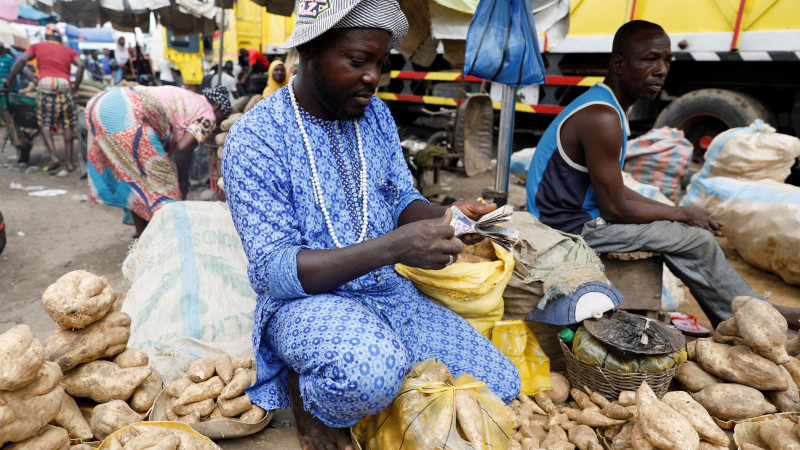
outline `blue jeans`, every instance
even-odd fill
[[[731,301],[738,296],[749,296],[758,297],[754,291],[726,260],[724,253],[711,232],[679,222],[658,221],[647,224],[610,224],[601,219],[595,219],[584,224],[581,234],[589,246],[599,253],[644,251],[659,252],[668,268],[685,283],[715,328],[720,322],[729,318],[732,314]]]

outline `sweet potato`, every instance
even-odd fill
[[[170,432],[162,433],[155,429],[156,427],[149,427],[153,429],[132,438],[124,447],[125,450],[143,450],[147,449],[170,450],[176,450],[181,443],[179,438]]]
[[[104,317],[116,302],[118,294],[110,287],[106,278],[97,276],[83,270],[75,270],[64,275],[46,289],[42,296],[44,308],[53,321],[63,329],[81,329]]]
[[[120,312],[112,312],[107,314],[101,319],[81,329],[70,330],[60,329],[49,336],[45,345],[46,359],[57,363],[65,372],[82,363],[93,361],[100,358],[111,357],[125,350],[130,334],[131,319],[127,314]]]
[[[242,395],[247,387],[249,387],[251,379],[247,369],[236,369],[230,382],[222,390],[219,394],[220,399],[231,399]]]
[[[739,420],[776,412],[776,407],[766,401],[762,393],[751,387],[733,383],[721,383],[708,387],[697,393],[692,394],[693,398],[709,412],[712,416],[722,420]]]
[[[686,418],[701,438],[706,441],[719,445],[728,447],[729,443],[729,439],[723,430],[719,428],[705,409],[700,404],[695,401],[689,393],[682,391],[672,391],[665,394],[662,399],[663,402]]]
[[[218,399],[218,407],[223,415],[227,417],[232,417],[237,416],[252,408],[252,404],[248,395],[244,394],[245,395],[232,399]],[[458,408],[458,403],[456,403],[456,408]]]
[[[149,362],[149,358],[144,350],[132,348],[127,348],[116,356],[111,360],[121,368],[148,366]]]
[[[591,390],[588,386],[584,386],[584,390],[589,396],[591,401],[597,405],[601,409],[609,405],[610,401],[600,394]]]
[[[6,442],[18,442],[34,435],[42,428],[56,417],[61,407],[64,390],[57,384],[61,374],[55,364],[45,364],[36,379],[24,388],[14,391],[0,391],[0,403],[3,420],[0,424],[0,446]],[[58,376],[47,372],[52,368],[58,371]]]
[[[633,414],[627,408],[622,406],[618,403],[614,402],[615,403],[610,403],[600,411],[603,415],[611,419],[624,420],[629,420]]]
[[[166,418],[170,421],[177,421],[178,415],[174,411],[175,402],[176,398],[174,397],[168,397],[165,407],[165,414]]]
[[[70,438],[82,440],[89,440],[93,437],[93,433],[88,423],[79,409],[74,399],[69,395],[63,395],[60,409],[53,422],[66,430]]]
[[[257,405],[253,404],[250,410],[243,413],[240,418],[241,421],[247,423],[256,423],[263,419],[266,415],[266,411],[262,408]]]
[[[69,394],[75,397],[83,397],[90,398],[98,403],[106,403],[112,400],[120,400],[127,401],[138,387],[153,373],[149,367],[135,367],[122,369],[112,362],[104,360],[97,360],[80,365],[66,373],[62,381],[62,385]]]
[[[695,450],[699,447],[699,436],[687,419],[682,415],[657,398],[650,387],[646,382],[642,382],[637,391],[637,408],[639,419],[637,423],[649,443],[660,449]]]
[[[181,423],[189,424],[193,423],[197,423],[201,421],[201,416],[199,412],[193,412],[193,413],[182,416],[179,417],[177,421]]]
[[[573,444],[580,450],[601,450],[602,448],[593,429],[585,425],[579,425],[569,431],[568,434],[569,441]]]
[[[786,319],[768,302],[752,297],[737,297],[732,301],[733,315],[738,329],[738,333],[752,350],[779,365],[788,362],[789,356],[786,351],[785,347],[787,340],[786,334],[788,327]]]
[[[34,435],[24,440],[9,444],[3,447],[4,450],[66,450],[70,448],[69,433],[63,428],[50,425],[46,425]]]
[[[545,439],[540,442],[540,447],[549,449],[554,447],[562,442],[570,443],[568,444],[573,445],[568,441],[568,437],[565,431],[559,427],[554,427],[549,430],[547,435]]]
[[[223,354],[215,359],[215,371],[220,377],[226,385],[230,382],[233,376],[234,370],[232,360],[228,354]]]
[[[546,428],[549,429],[556,426],[561,427],[563,423],[568,422],[569,420],[568,416],[562,413],[556,414],[555,413],[550,415]]]
[[[129,401],[131,408],[138,412],[146,412],[154,403],[156,398],[163,388],[163,380],[160,374],[155,370],[151,368],[151,373],[140,386],[139,385],[133,393]]]
[[[180,439],[180,444],[178,448],[180,450],[188,449],[195,450],[218,450],[221,448],[215,444],[199,440],[189,433],[181,430],[171,430],[172,433]]]
[[[559,405],[567,401],[569,397],[570,384],[565,376],[557,372],[551,372],[550,375],[551,385],[552,389],[545,392],[550,398],[554,405]]]
[[[216,398],[220,396],[220,394],[225,386],[223,381],[217,376],[215,376],[203,382],[189,385],[175,401],[175,405],[182,405],[196,402],[212,398]]]
[[[30,327],[24,324],[15,326],[0,335],[0,390],[7,391],[20,389],[28,384],[35,378],[45,361],[45,355],[44,346],[34,335]]]
[[[683,363],[679,364],[675,373],[675,379],[685,388],[691,392],[698,392],[708,386],[722,382],[721,379],[703,370],[698,364],[693,361],[686,361]]]
[[[785,366],[779,366],[779,369],[786,379],[787,380],[788,388],[783,391],[768,391],[767,395],[770,400],[776,407],[779,412],[787,412],[800,411],[800,394],[798,391],[798,387],[790,373],[785,367]]]
[[[207,380],[213,376],[215,372],[215,360],[212,358],[202,358],[194,361],[189,368],[188,373],[190,380],[196,383],[202,382]]]
[[[94,407],[90,421],[90,426],[96,438],[102,440],[115,431],[142,420],[141,416],[130,408],[123,400],[113,400],[109,402],[100,404]]]
[[[775,363],[759,355],[746,346],[731,346],[717,343],[709,339],[698,339],[696,344],[697,362],[701,368],[727,381],[741,384],[761,390],[784,390],[788,388],[787,381]]]
[[[455,404],[457,420],[460,427],[467,439],[475,449],[483,448],[484,438],[484,423],[481,408],[478,402],[473,395],[473,393],[463,390],[455,390]],[[224,410],[228,408],[221,405],[223,414],[227,415]],[[249,403],[249,396],[247,399]]]
[[[758,430],[759,436],[771,449],[792,450],[800,450],[800,439],[794,430],[795,424],[789,420],[770,420],[761,422]]]

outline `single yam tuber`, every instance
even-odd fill
[[[543,411],[549,415],[553,411],[554,407],[553,403],[549,396],[545,392],[540,392],[533,396],[535,402]]]
[[[776,407],[779,412],[789,412],[800,411],[800,394],[798,391],[798,387],[790,373],[784,365],[779,367],[779,369],[787,381],[788,387],[785,391],[768,391],[767,396],[769,399]]]
[[[118,294],[109,286],[107,278],[97,276],[82,270],[75,270],[64,275],[46,289],[42,296],[44,308],[53,321],[63,329],[80,329],[103,318],[116,302]]]
[[[124,447],[125,450],[143,450],[147,449],[160,450],[177,450],[180,443],[180,439],[172,433],[160,433],[156,430],[148,430],[148,431],[132,438]]]
[[[209,415],[216,408],[216,401],[212,398],[211,398],[197,402],[180,405],[173,405],[172,409],[175,414],[179,416],[183,416],[198,413],[200,418]]]
[[[226,385],[230,382],[233,376],[234,371],[233,362],[228,354],[223,354],[215,359],[215,371],[220,377]]]
[[[112,400],[120,400],[127,401],[139,385],[143,383],[152,373],[150,367],[135,367],[122,369],[112,362],[104,360],[97,360],[80,365],[66,373],[62,381],[62,385],[69,394],[75,397],[84,397],[89,398],[98,403],[106,403]]]
[[[786,380],[775,363],[759,355],[746,346],[731,346],[717,343],[709,339],[697,339],[696,344],[697,362],[701,368],[727,381],[741,384],[761,390],[784,390],[788,388]]]
[[[565,442],[569,443],[567,434],[564,430],[559,427],[553,427],[549,430],[545,439],[540,442],[540,447],[548,449],[553,448],[561,442]]]
[[[597,405],[601,409],[609,405],[610,401],[600,394],[596,392],[591,391],[591,390],[588,386],[584,386],[584,389],[587,394],[589,394],[590,400]]]
[[[631,445],[634,450],[647,450],[656,449],[646,438],[639,422],[635,422],[630,435],[631,441]]]
[[[565,376],[557,372],[551,372],[550,375],[551,385],[552,389],[545,392],[550,398],[554,405],[559,405],[566,402],[569,397],[570,384]]]
[[[742,338],[737,336],[731,336],[719,334],[717,331],[712,334],[712,340],[718,343],[730,345],[747,345],[746,341]]]
[[[235,370],[239,368],[247,369],[251,368],[252,364],[252,361],[248,358],[232,358],[232,361],[234,369]]]
[[[548,430],[554,427],[560,427],[564,423],[569,421],[568,415],[561,413],[563,414],[552,414],[549,418],[548,423],[546,427]]]
[[[455,390],[454,399],[458,424],[466,437],[475,449],[482,449],[485,447],[484,442],[484,424],[481,407],[473,393],[465,390]]]
[[[230,382],[224,387],[219,395],[220,399],[231,399],[240,396],[250,384],[251,379],[247,369],[236,369]]]
[[[686,361],[678,365],[675,374],[675,379],[685,388],[691,392],[697,392],[709,386],[722,382],[720,378],[705,371],[695,361]]]
[[[248,410],[253,406],[248,395],[244,394],[243,396],[232,399],[218,399],[218,407],[223,415],[227,417],[233,417],[239,415]]]
[[[714,331],[720,335],[727,336],[740,337],[738,328],[734,317],[730,317],[730,318],[726,320],[719,323]]]
[[[577,421],[565,421],[561,426],[562,429],[567,432],[576,427],[580,425]]]
[[[759,437],[768,445],[770,449],[791,450],[800,450],[800,437],[794,432],[795,423],[789,420],[768,420],[760,423],[758,431]]]
[[[173,397],[178,397],[186,388],[192,384],[192,381],[186,375],[172,382],[166,387],[165,392],[168,396]]]
[[[146,412],[151,408],[156,398],[163,388],[163,380],[160,374],[151,368],[151,374],[145,379],[143,383],[136,388],[129,401],[131,408],[138,412]]]
[[[220,394],[225,386],[223,381],[217,376],[215,376],[203,382],[189,385],[176,399],[175,404],[180,405],[201,401],[206,399],[219,397]]]
[[[168,397],[165,407],[165,415],[168,421],[177,421],[178,415],[174,411],[175,402],[176,398],[174,397]]]
[[[569,431],[568,434],[569,441],[573,444],[580,450],[602,450],[602,448],[593,429],[585,425],[579,425]]]
[[[639,419],[637,423],[649,443],[660,449],[695,450],[699,447],[699,435],[685,417],[658,399],[646,381],[642,383],[637,391],[637,407]]]
[[[697,393],[692,394],[694,399],[708,411],[712,416],[722,420],[739,420],[776,412],[776,407],[766,401],[763,394],[759,391],[751,387],[733,383],[721,383],[708,387]]]
[[[736,297],[732,303],[733,315],[738,329],[738,333],[752,350],[777,364],[785,364],[789,357],[785,347],[787,340],[786,334],[788,327],[786,319],[768,302],[752,297]]]
[[[69,437],[73,439],[84,440],[89,440],[94,436],[91,428],[78,407],[76,401],[69,395],[63,395],[60,410],[52,422],[67,430]]]
[[[46,359],[57,363],[65,372],[82,363],[113,356],[125,350],[130,334],[131,319],[127,314],[120,312],[111,312],[98,321],[91,324],[82,329],[68,330],[62,329],[56,331],[49,336],[45,345]]]
[[[189,368],[188,373],[190,380],[196,383],[202,382],[211,378],[215,373],[215,360],[211,358],[202,358],[194,361]]]
[[[520,442],[512,439],[513,440],[510,440],[508,445],[507,450],[522,450],[522,447]]]
[[[665,394],[662,399],[663,402],[686,418],[701,438],[702,439],[717,445],[728,446],[730,442],[729,438],[725,433],[713,420],[703,406],[696,402],[689,393],[682,391],[672,391]]]
[[[614,437],[611,444],[611,450],[625,450],[629,449],[633,447],[631,434],[633,429],[636,422],[630,421],[623,425],[618,433]]]
[[[4,333],[0,334],[0,390],[7,391],[20,389],[30,383],[36,376],[45,361],[45,350],[41,342],[35,337],[31,328],[27,325],[22,324],[13,327]]]
[[[64,391],[61,387],[56,385],[46,392],[40,392],[53,378],[45,376],[46,380],[42,383],[37,379],[24,388],[16,391],[0,391],[0,405],[4,405],[6,418],[4,425],[0,425],[0,447],[6,442],[18,442],[34,435],[57,416],[61,406]],[[7,420],[10,416],[14,419]],[[45,364],[43,369],[49,365]]]
[[[180,423],[191,424],[200,422],[201,418],[200,413],[196,412],[193,412],[193,413],[179,417],[177,421]]]
[[[620,405],[625,406],[631,406],[636,404],[636,393],[633,391],[624,391],[620,392],[618,401]]]
[[[629,420],[633,415],[630,410],[623,406],[618,403],[614,402],[609,404],[600,411],[605,416],[612,419],[623,420]]]
[[[692,340],[694,341],[687,342],[686,347],[687,354],[687,358],[690,360],[696,360],[696,340]]]
[[[581,411],[582,410],[567,407],[562,410],[562,413],[566,414],[570,421],[571,420],[577,420],[578,417]]]
[[[593,402],[592,402],[588,394],[577,388],[572,388],[570,391],[571,396],[582,410],[587,409],[592,409],[598,411],[601,409]]]
[[[593,427],[603,427],[623,424],[625,420],[610,419],[597,410],[589,408],[582,410],[576,421],[581,424]]]
[[[50,425],[46,425],[34,435],[24,440],[9,444],[3,447],[4,450],[66,450],[70,448],[69,433],[63,428]]]
[[[111,450],[123,450],[123,447],[119,440],[117,439],[113,436],[109,439],[109,444],[108,449]]]
[[[706,441],[700,440],[699,450],[728,450],[729,446],[721,446],[710,443]]]
[[[243,413],[240,418],[240,421],[247,423],[256,423],[262,420],[266,415],[266,411],[258,405],[253,404],[250,410]]]
[[[795,338],[788,340],[786,344],[785,343],[785,347],[787,354],[793,357],[797,357],[800,353],[800,337],[795,337]]]
[[[126,348],[125,350],[114,357],[112,361],[121,368],[148,366],[149,360],[147,353],[140,349],[130,348]]]
[[[616,425],[604,427],[600,430],[602,434],[607,440],[612,441],[616,435],[620,432],[624,425]]]
[[[94,407],[91,418],[90,423],[94,435],[97,439],[102,440],[115,431],[140,421],[142,417],[134,411],[123,400],[113,400],[109,402],[100,404]]]
[[[521,442],[521,444],[522,450],[536,450],[540,447],[538,447],[538,442],[532,438],[524,438]]]

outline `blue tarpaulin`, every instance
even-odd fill
[[[68,40],[74,40],[86,42],[93,42],[114,43],[114,32],[112,29],[104,28],[81,28],[67,24],[65,32]]]
[[[54,16],[53,14],[48,14],[40,11],[29,5],[19,5],[19,18],[37,21],[39,21],[50,18]]]

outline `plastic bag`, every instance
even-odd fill
[[[466,438],[457,419],[455,394],[457,389],[466,392],[478,402],[483,425],[483,440],[485,448],[506,449],[515,425],[515,413],[481,382],[469,374],[460,375],[453,380],[447,372],[447,381],[432,382],[419,376],[429,369],[447,369],[439,359],[429,359],[416,364],[401,386],[400,393],[390,405],[377,415],[364,417],[352,427],[352,433],[365,450],[397,450],[434,449],[465,450],[474,448]]]
[[[519,320],[497,321],[493,327],[491,340],[515,365],[519,371],[521,379],[521,393],[531,396],[537,393],[551,389],[550,368],[550,361],[540,346],[536,337],[523,321]]]
[[[399,264],[394,267],[401,276],[412,281],[415,287],[434,301],[448,308],[467,320],[489,339],[495,321],[501,320],[503,313],[503,292],[513,272],[514,266],[514,258],[512,254],[496,244],[492,243],[496,256],[499,260],[479,263],[455,263],[440,270],[429,270],[414,268]]]
[[[631,174],[639,182],[657,187],[659,191],[674,202],[680,193],[680,183],[689,165],[693,147],[689,140],[684,137],[684,132],[675,128],[663,127],[658,129],[654,129],[636,139],[629,140],[625,158],[624,171]]]
[[[538,46],[538,39],[532,15],[532,8],[529,0],[480,0],[471,21],[466,40],[464,75],[471,75],[512,86],[524,86],[544,83],[545,77],[544,65]]]
[[[688,357],[685,349],[665,355],[627,359],[622,358],[610,352],[581,325],[575,333],[572,343],[572,351],[574,355],[587,364],[594,365],[612,371],[626,373],[649,373],[660,372],[685,361]]]

